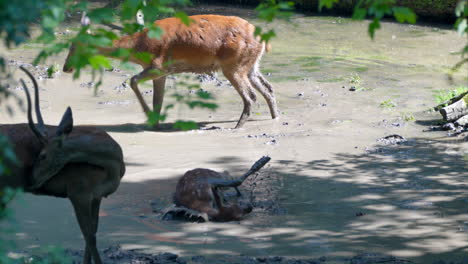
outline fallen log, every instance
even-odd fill
[[[436,111],[440,111],[443,108],[449,105],[454,103],[459,100],[463,97],[468,94],[468,91],[467,91],[446,101],[440,104],[433,108],[435,112]]]
[[[468,115],[466,115],[460,118],[456,121],[455,122],[456,125],[459,126],[468,126]]]
[[[453,102],[451,104],[445,107],[444,107],[439,111],[443,117],[444,120],[450,122],[455,121],[466,115],[468,115],[468,93],[465,93],[464,96],[455,101],[450,100]]]

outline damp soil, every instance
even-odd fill
[[[131,89],[124,82],[139,69],[124,69],[115,61],[116,70],[104,74],[103,85],[94,91],[90,71],[84,71],[79,80],[73,80],[71,74],[59,73],[50,78],[44,78],[45,64],[34,70],[41,88],[41,108],[47,124],[57,124],[67,106],[72,106],[75,125],[92,125],[105,130],[122,145],[127,171],[117,192],[104,200],[100,214],[98,245],[108,263],[452,263],[468,263],[468,169],[468,145],[466,132],[449,135],[446,131],[430,129],[440,121],[440,114],[428,111],[434,104],[433,91],[467,84],[466,69],[455,75],[453,84],[447,81],[446,72],[460,59],[456,54],[467,42],[453,31],[435,27],[383,23],[373,42],[367,35],[367,22],[357,22],[346,18],[295,16],[290,24],[280,21],[265,26],[253,18],[253,10],[210,6],[203,6],[190,12],[229,14],[245,17],[256,24],[275,29],[278,36],[272,43],[273,50],[262,59],[262,71],[274,86],[281,114],[280,120],[271,120],[265,102],[259,97],[250,119],[242,129],[233,130],[242,109],[241,99],[220,73],[216,76],[177,75],[167,81],[165,103],[176,102],[171,95],[176,91],[190,93],[179,81],[198,83],[215,97],[220,108],[216,111],[192,109],[177,104],[160,131],[147,129],[144,116]],[[177,180],[189,169],[207,168],[240,176],[263,154],[273,158],[268,165],[244,184],[241,191],[253,196],[254,211],[239,222],[217,223],[199,223],[160,220],[160,209],[170,205]],[[84,244],[69,200],[23,194],[13,203],[14,217],[2,226],[9,230],[8,237],[20,252],[31,252],[40,247],[57,244],[79,259]],[[39,48],[26,46],[2,51],[17,78],[22,74],[15,70],[19,65],[31,63]],[[200,129],[186,132],[170,129],[176,119],[193,120],[199,123]],[[25,115],[10,99],[15,115],[0,114],[1,123],[24,123]],[[149,82],[140,86],[148,103],[153,98]],[[49,58],[48,64],[63,64],[66,53]],[[23,94],[18,84],[12,84],[9,89],[21,98]],[[77,26],[71,23],[63,32],[70,32]]]

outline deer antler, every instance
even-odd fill
[[[40,110],[39,90],[37,82],[32,74],[26,69],[22,66],[20,66],[20,69],[28,75],[28,76],[32,81],[34,86],[35,102],[35,106],[36,118],[38,123],[38,127],[36,128],[37,127],[32,128],[31,125],[34,125],[32,118],[28,114],[28,122],[31,128],[36,135],[42,143],[46,142],[47,134],[42,116]],[[25,84],[23,80],[22,79],[22,83],[26,92],[27,96],[29,100],[28,102],[30,102],[29,93]]]

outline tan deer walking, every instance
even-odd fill
[[[26,69],[21,68],[31,79],[34,85],[35,97],[35,111],[38,124],[36,126],[32,119],[31,101],[27,87],[23,80],[21,81],[27,96],[27,106],[28,124],[16,124],[0,125],[0,134],[4,135],[12,142],[15,153],[21,164],[6,164],[12,169],[12,173],[7,175],[0,175],[0,190],[6,187],[21,188],[25,191],[35,194],[69,198],[72,204],[86,244],[83,263],[88,264],[93,260],[95,264],[102,264],[96,245],[96,234],[98,227],[99,209],[102,197],[106,197],[116,191],[125,172],[125,167],[121,147],[104,131],[89,127],[73,127],[73,121],[71,108],[67,109],[57,127],[44,124],[40,111],[39,103],[38,86],[33,76]]]
[[[257,101],[254,88],[266,99],[273,120],[279,116],[275,97],[272,86],[259,71],[259,64],[264,51],[268,51],[269,46],[254,36],[255,27],[246,20],[233,16],[207,15],[189,16],[192,22],[189,26],[184,25],[178,18],[170,18],[159,20],[154,23],[165,32],[159,40],[147,37],[147,30],[123,37],[114,41],[112,47],[99,48],[99,52],[104,55],[109,56],[118,48],[128,48],[138,52],[147,52],[153,54],[154,58],[149,64],[134,57],[130,58],[131,61],[142,66],[144,70],[140,73],[132,77],[130,85],[144,111],[148,115],[150,109],[144,100],[138,88],[138,81],[153,79],[153,111],[159,114],[163,103],[164,91],[166,76],[171,74],[184,72],[203,73],[210,73],[220,70],[231,83],[242,98],[244,107],[236,128],[242,127],[250,115],[253,102]],[[64,73],[74,71],[69,62],[76,46],[72,45],[63,68]]]

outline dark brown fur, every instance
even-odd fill
[[[20,164],[6,164],[12,170],[10,174],[0,174],[0,190],[7,187],[14,188],[21,188],[28,192],[35,194],[69,198],[72,203],[76,216],[86,244],[83,264],[90,264],[92,259],[95,264],[102,264],[96,245],[96,234],[98,227],[99,209],[102,198],[116,191],[125,172],[125,167],[122,151],[118,143],[111,138],[105,131],[90,127],[73,127],[72,113],[70,107],[65,113],[59,126],[49,126],[42,123],[41,111],[36,111],[38,122],[37,126],[32,122],[31,113],[31,104],[28,93],[28,118],[29,124],[18,124],[0,125],[0,134],[6,136],[13,145],[13,149]],[[31,74],[22,68],[31,78],[35,85],[36,102],[37,110],[39,110],[38,87]],[[28,87],[23,83],[26,92]],[[61,216],[59,211],[56,216]]]

